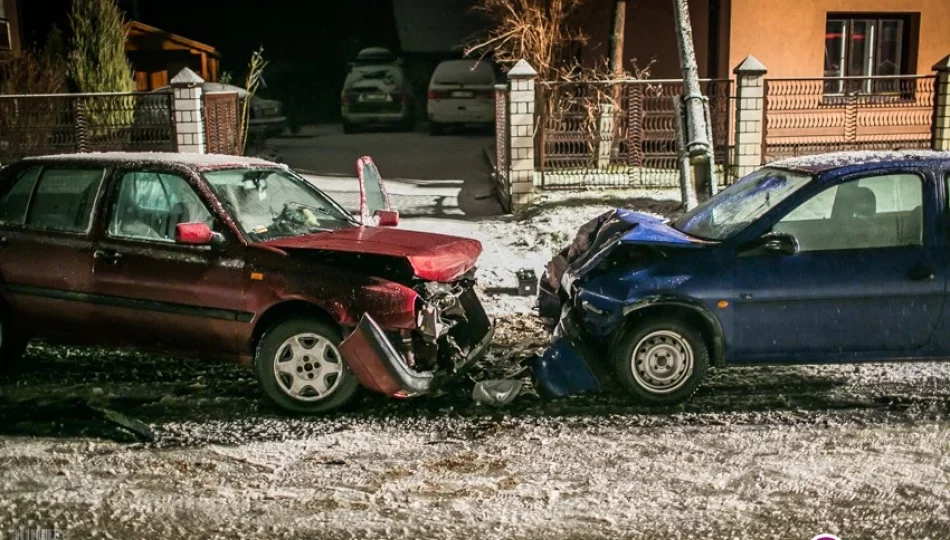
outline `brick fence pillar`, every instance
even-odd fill
[[[173,91],[173,112],[176,131],[178,152],[204,154],[206,153],[204,122],[202,107],[202,85],[204,81],[201,77],[188,68],[184,68],[172,79],[171,84]]]
[[[950,151],[950,54],[932,67],[937,74],[934,100],[935,104],[933,149],[943,151]]]
[[[765,66],[750,54],[734,69],[737,79],[737,88],[734,159],[736,178],[740,178],[752,172],[763,164],[762,149],[765,117],[764,80],[767,70]]]
[[[522,58],[507,74],[510,82],[509,117],[509,130],[511,156],[510,177],[511,206],[513,213],[522,210],[533,204],[535,185],[535,102],[536,98],[535,85],[537,73],[529,63]]]

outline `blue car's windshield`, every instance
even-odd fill
[[[776,169],[763,168],[747,176],[728,188],[682,216],[672,224],[675,229],[695,237],[710,240],[724,240],[736,234],[758,219],[776,205],[809,182],[813,178],[809,175]]]

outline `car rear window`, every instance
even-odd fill
[[[0,223],[6,223],[22,225],[25,221],[31,195],[41,170],[40,166],[34,166],[20,172],[4,195],[0,199]]]
[[[403,85],[404,81],[404,75],[401,68],[397,66],[387,65],[380,66],[362,66],[354,68],[348,75],[345,83],[345,87],[349,88],[355,85],[380,85],[388,87],[397,88]]]
[[[440,85],[459,84],[493,85],[495,81],[494,73],[489,63],[482,61],[450,61],[441,63],[437,68],[433,75],[433,82]]]
[[[64,168],[62,169],[44,169],[40,176],[32,197],[26,217],[26,225],[36,227],[71,232],[84,232],[88,230],[95,201],[104,173],[104,169],[98,168],[92,169]]]

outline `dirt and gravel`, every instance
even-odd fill
[[[324,417],[295,418],[282,415],[263,401],[251,375],[230,364],[120,352],[35,346],[28,352],[29,370],[0,382],[0,532],[24,527],[59,528],[66,538],[655,538],[811,538],[823,530],[847,539],[950,538],[950,365],[937,363],[827,367],[748,368],[717,371],[687,405],[673,409],[647,409],[618,396],[593,395],[546,402],[528,395],[504,410],[477,407],[467,398],[468,384],[455,395],[399,403],[366,394],[345,412]],[[499,375],[539,348],[544,336],[529,315],[499,319],[499,338],[479,376]],[[149,441],[108,419],[103,411],[145,423],[154,439]]]
[[[397,401],[365,394],[343,412],[320,417],[287,417],[265,402],[251,373],[231,364],[130,352],[35,345],[29,349],[22,372],[0,376],[0,538],[13,538],[22,529],[58,529],[66,539],[296,538],[546,538],[810,539],[823,531],[847,539],[950,539],[950,363],[746,368],[714,371],[692,400],[677,408],[650,409],[619,396],[588,395],[550,401],[527,395],[504,409],[480,407],[470,400],[471,380],[461,381],[456,391],[437,398]],[[616,203],[604,197],[592,202],[553,201],[545,211],[514,218],[406,222],[405,226],[475,236],[489,247],[482,259],[480,292],[498,324],[497,339],[472,379],[510,374],[544,347],[546,337],[526,298],[511,295],[514,269],[541,266],[578,226]],[[674,204],[656,195],[633,204],[656,213],[675,212]]]

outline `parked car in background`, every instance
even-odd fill
[[[341,113],[344,133],[352,133],[358,129],[370,126],[395,126],[409,131],[414,127],[415,121],[413,106],[413,95],[410,82],[398,58],[389,51],[382,48],[368,48],[361,51],[350,65],[341,94]]]
[[[669,405],[685,401],[699,386],[709,366],[833,363],[950,358],[950,258],[948,194],[950,190],[950,152],[906,151],[902,152],[849,152],[791,159],[770,163],[673,221],[622,209],[607,213],[581,227],[574,241],[549,263],[540,287],[539,311],[553,329],[552,345],[533,366],[539,386],[552,395],[619,386],[647,403]]]
[[[352,398],[360,384],[390,396],[409,397],[436,390],[483,354],[494,330],[474,291],[475,264],[482,248],[477,240],[396,229],[399,214],[392,209],[373,160],[361,157],[357,166],[362,205],[357,217],[288,168],[268,161],[234,156],[161,153],[94,153],[28,158],[2,169],[0,178],[0,368],[18,363],[29,338],[81,345],[126,346],[233,359],[255,367],[262,390],[278,407],[297,412],[320,412],[340,407]]]
[[[288,126],[288,121],[283,112],[283,104],[277,100],[267,99],[254,94],[251,99],[248,114],[248,138],[269,138],[283,134]],[[230,84],[211,82],[203,82],[202,91],[206,94],[228,92],[236,92],[242,105],[248,94],[246,89]],[[156,99],[151,102],[142,99],[136,109],[136,115],[143,115],[141,123],[165,113],[164,106],[156,107],[159,103]],[[151,91],[155,93],[172,91],[171,87],[164,87]]]
[[[470,125],[490,126],[495,122],[494,89],[496,78],[492,64],[486,61],[474,60],[448,60],[440,63],[433,73],[428,88],[427,113],[431,133],[435,135],[441,134],[445,129],[453,126]]]

